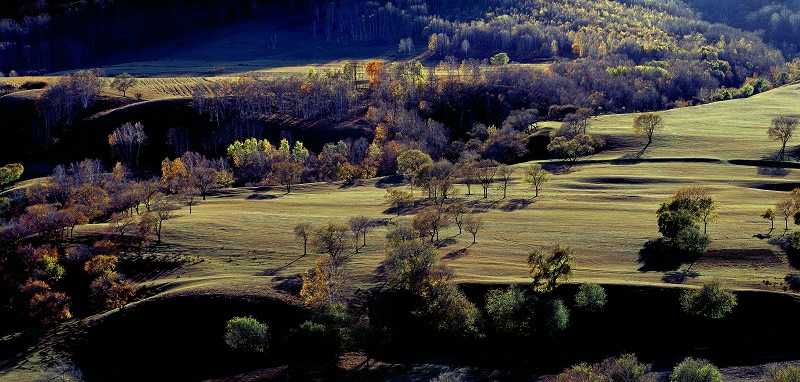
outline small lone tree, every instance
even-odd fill
[[[247,353],[264,353],[269,346],[269,340],[270,338],[269,329],[267,325],[252,317],[235,317],[229,320],[226,325],[224,337],[225,342],[232,350],[240,350]]]
[[[703,285],[702,289],[698,290],[688,290],[681,295],[680,302],[684,312],[695,315],[700,315],[711,318],[716,319],[722,318],[732,311],[737,304],[737,299],[734,293],[724,288],[717,279]]]
[[[123,97],[126,97],[126,91],[131,88],[137,85],[138,81],[136,78],[125,72],[124,72],[114,77],[116,78],[111,82],[110,87],[123,93]]]
[[[464,224],[468,232],[472,233],[473,239],[472,245],[476,243],[476,236],[479,230],[483,228],[483,223],[482,218],[474,216],[472,213],[468,213],[464,219]]]
[[[777,213],[784,218],[785,222],[785,230],[788,230],[788,222],[789,218],[793,215],[796,210],[794,201],[791,199],[787,199],[776,204],[776,209]]]
[[[365,216],[359,216],[355,217],[351,217],[348,222],[350,228],[354,235],[355,243],[355,250],[357,254],[359,247],[358,240],[361,235],[363,242],[362,246],[366,246],[366,236],[369,231],[373,228],[373,223],[371,219]]]
[[[112,132],[108,137],[108,142],[115,154],[129,167],[138,164],[139,155],[142,147],[147,143],[148,138],[144,131],[144,127],[139,121],[135,124],[127,122]]]
[[[778,160],[783,162],[785,153],[785,148],[788,141],[792,136],[794,131],[798,125],[798,119],[790,117],[781,116],[773,119],[771,125],[767,131],[769,138],[780,141],[782,143],[782,147],[779,153]]]
[[[331,261],[338,265],[342,254],[346,249],[351,247],[351,242],[352,238],[349,233],[350,229],[349,225],[339,222],[328,222],[327,224],[316,229],[312,238],[312,245],[319,253],[326,253],[331,256]]]
[[[503,190],[503,195],[502,199],[505,199],[507,195],[507,188],[514,170],[513,167],[503,164],[498,166],[497,173],[499,180],[500,184],[499,188]]]
[[[571,277],[574,264],[574,255],[572,249],[568,247],[563,247],[559,245],[554,248],[548,256],[538,249],[529,254],[528,259],[529,272],[532,278],[532,289],[536,292],[549,292],[554,290],[560,280],[566,280]]]
[[[768,220],[771,222],[771,230],[774,230],[774,221],[777,216],[776,211],[771,208],[766,209],[768,210],[763,211],[760,215],[761,218]],[[787,224],[788,226],[788,221]]]
[[[633,123],[633,130],[636,135],[645,137],[648,141],[642,151],[646,150],[652,142],[653,137],[656,131],[660,130],[664,127],[663,118],[658,113],[643,113],[635,117]]]
[[[303,256],[307,255],[307,246],[309,237],[313,234],[314,230],[311,224],[307,223],[298,223],[294,228],[294,232],[296,237],[302,239],[304,245],[304,249]]]
[[[459,235],[462,234],[462,228],[466,214],[470,212],[470,208],[465,204],[461,202],[457,202],[450,205],[446,207],[448,213],[453,219],[453,221],[457,226],[459,230]]]
[[[547,182],[548,182],[550,177],[548,172],[542,168],[541,164],[532,164],[527,168],[526,173],[525,182],[530,183],[534,189],[535,193],[534,197],[538,197],[539,191],[542,186]]]
[[[411,192],[398,188],[392,188],[387,190],[387,195],[386,193],[385,198],[391,207],[392,205],[396,210],[398,216],[400,216],[401,210],[403,206],[413,203],[413,196]]]

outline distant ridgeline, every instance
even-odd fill
[[[774,4],[767,0],[732,0],[721,3],[710,0],[677,1],[673,0],[568,1],[560,0],[399,0],[391,2],[358,0],[228,1],[147,0],[37,1],[10,0],[0,3],[0,71],[24,73],[91,66],[92,60],[112,50],[136,48],[203,29],[254,17],[296,16],[301,24],[307,24],[308,34],[332,42],[415,37],[425,39],[430,50],[440,56],[487,58],[499,52],[507,52],[513,61],[575,56],[607,60],[613,66],[633,66],[661,60],[684,59],[696,61],[724,86],[741,86],[745,77],[764,73],[784,60],[779,50],[788,58],[795,57],[800,36],[800,16],[796,3]],[[765,40],[778,48],[766,46],[759,35],[703,20],[726,23],[748,30],[763,30]]]

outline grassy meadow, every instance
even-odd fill
[[[457,198],[469,203],[485,224],[473,246],[470,233],[459,234],[455,225],[440,232],[442,261],[453,268],[458,282],[508,283],[527,282],[526,259],[531,249],[559,244],[573,247],[578,257],[573,281],[621,284],[669,285],[670,277],[663,272],[641,272],[637,254],[647,240],[659,237],[654,210],[681,186],[706,186],[718,204],[719,220],[707,226],[712,240],[708,253],[691,268],[699,274],[682,282],[694,286],[715,278],[734,288],[782,291],[784,276],[794,272],[779,245],[791,232],[784,234],[782,217],[778,217],[770,236],[770,222],[759,218],[760,212],[788,196],[787,191],[797,185],[797,169],[773,168],[758,160],[775,154],[781,145],[768,139],[766,130],[773,116],[792,114],[800,102],[796,97],[799,85],[792,85],[749,98],[663,112],[666,126],[638,162],[618,161],[636,154],[644,144],[631,134],[632,115],[611,115],[594,118],[591,132],[607,137],[610,149],[570,168],[557,161],[540,162],[555,173],[537,198],[521,178],[528,163],[518,164],[505,200],[501,191],[492,188],[488,199],[483,199],[480,185],[472,185],[472,195],[467,195],[467,186],[459,185]],[[302,243],[291,231],[297,223],[306,222],[318,225],[359,215],[381,220],[383,224],[368,234],[366,247],[350,257],[349,269],[351,278],[358,287],[376,285],[378,269],[385,255],[383,245],[388,223],[411,222],[414,210],[408,209],[399,217],[385,203],[387,180],[376,179],[350,185],[341,183],[297,185],[290,195],[281,187],[227,189],[194,207],[191,216],[185,207],[164,225],[164,244],[154,250],[158,253],[199,256],[203,261],[145,285],[165,287],[172,292],[210,291],[256,293],[276,287],[280,289],[299,288],[300,274],[314,265],[315,254],[302,256]],[[96,231],[105,227],[87,226],[84,231]],[[423,192],[415,190],[421,204]],[[745,166],[737,160],[752,160]]]

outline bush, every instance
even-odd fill
[[[529,303],[528,299],[524,292],[512,286],[506,289],[493,289],[488,291],[486,295],[486,303],[485,308],[493,326],[497,332],[508,334],[523,336],[530,334],[531,327],[530,322],[533,314],[533,310]]]
[[[47,87],[47,83],[43,81],[27,81],[23,83],[19,86],[20,91],[21,90],[28,90],[43,89]]]
[[[737,300],[735,294],[722,287],[719,281],[716,280],[711,282],[704,284],[701,290],[688,290],[680,297],[680,302],[684,312],[696,315],[700,315],[716,319],[722,318],[732,311],[737,304]]]
[[[565,330],[569,325],[569,311],[562,300],[557,299],[548,302],[545,306],[546,316],[544,317],[545,323],[545,327],[549,335],[553,335],[557,332]]]
[[[575,297],[575,303],[577,307],[592,312],[596,312],[603,309],[607,301],[607,296],[605,290],[602,286],[595,284],[582,284],[579,288],[579,290]]]
[[[648,374],[652,365],[641,363],[634,354],[627,353],[615,358],[607,358],[598,364],[590,365],[583,363],[570,367],[556,377],[558,382],[640,382],[653,380]]]
[[[98,309],[113,309],[123,307],[135,297],[137,290],[136,284],[126,279],[118,273],[112,272],[93,281],[90,286],[90,299]]]
[[[227,345],[234,350],[240,350],[247,353],[264,353],[269,346],[269,329],[267,325],[252,317],[234,317],[227,322],[224,338]]]
[[[696,359],[689,357],[676,365],[670,377],[670,382],[722,382],[723,380],[721,375],[716,366],[703,359]]]
[[[776,382],[800,382],[800,366],[791,366],[778,367],[774,366],[770,369],[769,376],[769,381]]]

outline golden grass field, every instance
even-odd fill
[[[526,259],[531,249],[559,244],[573,247],[578,258],[573,282],[670,285],[662,281],[663,272],[639,272],[638,252],[646,241],[659,236],[654,210],[678,188],[691,185],[707,187],[719,205],[719,221],[709,224],[708,231],[713,240],[708,255],[692,266],[700,275],[684,283],[695,286],[716,277],[733,288],[783,291],[783,278],[794,270],[777,244],[784,237],[783,220],[779,217],[770,238],[757,238],[769,231],[770,223],[758,217],[760,212],[788,196],[787,192],[768,189],[789,189],[798,184],[796,168],[779,171],[765,167],[731,164],[731,160],[758,160],[779,150],[779,142],[769,140],[765,131],[774,115],[792,114],[800,104],[797,84],[752,97],[662,112],[666,126],[642,157],[646,160],[635,164],[620,164],[612,160],[636,153],[644,145],[631,133],[632,114],[595,117],[591,131],[616,142],[611,149],[573,167],[556,172],[537,198],[521,179],[526,163],[518,165],[505,201],[500,191],[492,189],[488,199],[481,198],[480,186],[472,185],[473,195],[466,196],[466,186],[460,186],[458,198],[473,204],[474,212],[481,216],[486,227],[477,234],[477,243],[473,246],[470,233],[459,234],[455,226],[442,231],[441,261],[453,268],[458,282],[506,283],[527,282]],[[205,260],[161,279],[147,282],[148,286],[167,286],[171,292],[223,291],[229,293],[255,293],[296,281],[299,274],[313,266],[315,255],[302,256],[302,243],[293,236],[293,226],[303,221],[319,225],[332,220],[346,221],[351,216],[363,215],[388,222],[411,222],[412,214],[396,217],[384,202],[385,189],[377,179],[350,186],[339,183],[297,185],[288,196],[282,187],[260,189],[242,188],[225,190],[194,207],[191,216],[185,207],[164,225],[164,246],[155,249],[156,253],[191,255]],[[384,257],[385,225],[367,234],[367,246],[352,256],[348,266],[355,285],[374,286],[376,271]],[[560,167],[560,162],[544,161],[546,168]],[[105,227],[84,227],[92,232]]]

